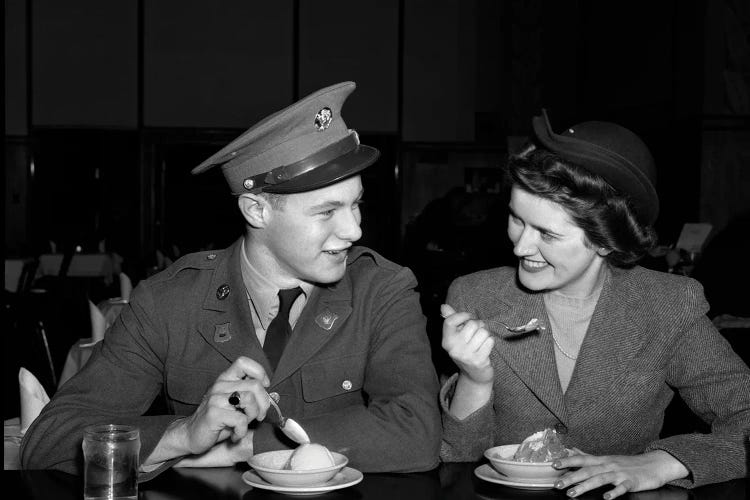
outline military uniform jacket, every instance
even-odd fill
[[[414,276],[408,269],[395,265],[373,251],[359,247],[351,251],[344,278],[332,286],[317,288],[308,299],[274,374],[255,334],[240,268],[240,241],[225,251],[189,254],[163,272],[140,283],[126,306],[82,370],[59,390],[27,432],[20,451],[23,468],[55,468],[79,474],[82,467],[81,444],[83,427],[96,423],[136,424],[141,430],[141,461],[148,457],[171,421],[194,412],[206,391],[240,354],[262,363],[272,380],[268,390],[279,392],[282,412],[300,422],[312,440],[348,456],[350,465],[363,471],[420,471],[437,466],[441,433],[437,395],[439,387],[432,362]],[[261,422],[254,431],[254,453],[294,446],[269,422]],[[164,393],[170,415],[143,416],[159,393]],[[149,479],[170,463],[140,479]]]
[[[549,427],[565,433],[566,444],[592,454],[637,454],[656,449],[668,451],[690,470],[689,477],[672,483],[688,487],[745,476],[748,459],[747,439],[750,432],[750,371],[704,314],[709,310],[700,284],[693,279],[637,268],[629,270],[613,269],[605,283],[588,328],[567,391],[563,394],[559,380],[550,330],[512,338],[500,324],[521,325],[536,317],[549,325],[541,293],[528,293],[517,284],[515,268],[500,268],[480,272],[456,279],[449,289],[447,302],[459,311],[469,311],[486,322],[496,341],[490,358],[494,371],[493,395],[488,403],[461,421],[447,413],[457,375],[446,382],[441,392],[444,430],[441,458],[446,461],[471,461],[480,459],[487,447],[520,442],[533,433]],[[677,390],[690,408],[712,426],[709,434],[678,435],[660,439],[665,409],[673,396]]]

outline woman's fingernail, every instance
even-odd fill
[[[559,489],[563,489],[564,487],[564,483],[563,481],[559,481],[555,483],[555,488]]]
[[[574,489],[572,489],[568,491],[567,494],[569,497],[575,497],[577,495],[577,491]]]
[[[561,463],[558,461],[554,461],[556,462],[553,462],[552,466],[555,468],[559,468],[561,467]]]

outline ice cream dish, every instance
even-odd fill
[[[329,467],[335,465],[335,460],[332,454],[325,446],[314,443],[309,444],[303,444],[297,447],[291,455],[288,465],[288,469],[299,471],[320,469]]]
[[[493,469],[506,478],[517,482],[552,483],[558,477],[565,473],[567,469],[557,469],[551,466],[555,459],[567,456],[571,453],[563,444],[558,434],[552,429],[546,429],[530,435],[522,443],[497,446],[487,449],[484,454],[489,461]]]
[[[556,459],[565,457],[569,455],[569,450],[565,448],[559,436],[555,430],[548,428],[533,434],[525,439],[514,454],[513,459],[520,462],[550,462]]]
[[[345,455],[330,451],[324,446],[317,444],[305,444],[293,450],[279,450],[260,453],[251,457],[248,462],[261,478],[271,484],[288,487],[308,487],[322,485],[329,481],[347,465],[348,460]]]

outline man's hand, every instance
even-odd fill
[[[261,365],[252,359],[240,356],[226,371],[221,374],[204,396],[199,406],[191,416],[181,421],[187,445],[191,454],[198,455],[208,451],[217,443],[229,438],[234,442],[242,440],[248,432],[248,425],[253,419],[264,420],[269,405],[268,396],[265,389],[270,383],[269,379]],[[235,390],[239,395],[240,404],[236,407],[230,404],[229,397]]]
[[[237,442],[233,442],[226,440],[219,442],[206,452],[200,455],[190,455],[177,462],[173,467],[185,468],[226,467],[232,466],[237,463],[249,461],[253,454],[253,431],[249,430],[245,436]]]
[[[494,345],[494,340],[484,325],[482,321],[474,319],[470,313],[462,312],[456,312],[450,305],[444,304],[441,307],[441,315],[445,318],[442,330],[442,346],[456,364],[464,377],[468,378],[473,384],[482,385],[492,383],[494,374],[490,359],[490,353]]]
[[[609,484],[614,485],[614,488],[604,493],[603,497],[608,500],[618,497],[628,492],[635,492],[656,489],[671,481],[685,477],[690,473],[683,464],[667,452],[660,450],[632,456],[597,456],[584,454],[571,456],[557,460],[553,465],[557,468],[580,468],[563,475],[554,486],[560,490],[575,485],[566,493],[570,497],[575,497],[587,491]]]

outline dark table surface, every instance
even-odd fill
[[[455,463],[445,464],[430,472],[414,474],[365,474],[362,482],[347,488],[312,496],[296,497],[305,498],[346,500],[383,499],[387,500],[478,499],[567,499],[563,491],[549,490],[522,490],[486,482],[476,477],[474,471],[478,464]],[[226,500],[281,499],[294,497],[251,487],[242,480],[243,468],[217,468],[213,469],[174,469],[166,471],[151,481],[140,484],[139,500],[162,500],[219,499]],[[45,500],[52,500],[82,499],[82,478],[55,471],[31,471],[5,470],[3,478],[3,498]],[[745,478],[689,490],[672,487],[664,487],[657,490],[626,495],[620,498],[644,500],[746,500],[750,479]],[[578,497],[586,499],[600,499],[607,489],[602,488]]]

